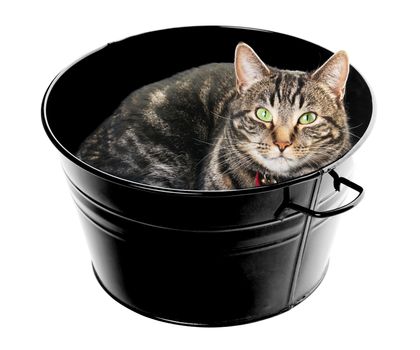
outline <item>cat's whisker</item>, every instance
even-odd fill
[[[249,158],[246,154],[239,154],[238,157],[237,157],[233,159],[226,158],[221,162],[219,162],[220,165],[229,164],[229,167],[227,171],[230,171],[236,167],[237,165],[242,163],[248,160],[253,161],[253,160]]]
[[[208,158],[216,151],[216,148],[213,148],[212,150],[205,155],[195,164],[195,168],[197,168],[197,166]],[[192,138],[196,141],[200,142],[204,144],[207,144],[214,147],[217,145],[217,141],[216,143],[211,143],[200,139],[194,138]],[[229,147],[225,148],[224,149],[225,152],[229,152],[229,154],[233,153],[235,150],[233,145],[229,145]],[[224,137],[221,137],[217,138],[212,139],[214,140],[228,140],[228,139]]]
[[[203,162],[205,160],[211,155],[213,154],[213,150],[212,152],[210,152],[205,155],[195,164],[195,168],[197,168],[199,164]]]
[[[358,139],[362,138],[361,137],[349,131],[348,130],[348,134]]]
[[[217,149],[215,148],[213,149],[202,157],[195,165],[195,167],[196,167],[205,160],[211,156],[216,152],[217,152]],[[231,151],[228,149],[226,149],[226,151]]]
[[[363,122],[359,123],[358,125],[354,126],[348,128],[348,130],[352,130],[358,128],[364,124]]]
[[[314,170],[319,169],[319,163],[318,165],[315,161],[311,160],[308,160],[309,165],[313,168],[311,169]]]
[[[209,141],[203,140],[196,138],[192,137],[192,140],[206,144],[212,146],[216,146],[217,142],[220,140],[229,140],[228,138],[224,137],[219,137],[210,139]],[[210,140],[212,141],[216,141],[215,143],[209,142]]]
[[[224,175],[235,172],[239,168],[247,166],[255,162],[251,159],[243,159],[242,161],[238,162],[233,166],[224,172],[220,174],[223,175]]]
[[[220,118],[226,120],[230,120],[230,118],[222,116],[214,112],[211,112],[211,114],[212,114],[218,118]]]
[[[218,150],[214,149],[213,150],[205,155],[195,164],[195,168],[197,168],[199,164],[206,160],[207,159],[215,153]],[[238,151],[232,146],[229,147],[224,149],[225,154],[230,155],[231,155]],[[230,161],[229,159],[225,159],[222,163],[221,161],[220,164],[224,164],[229,162]]]
[[[207,141],[202,140],[195,138],[191,138],[195,141],[200,142],[204,144],[210,145],[211,146],[215,146],[215,144]]]

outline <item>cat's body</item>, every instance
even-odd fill
[[[170,78],[146,86],[133,92],[107,120],[85,141],[78,154],[81,159],[100,169],[123,178],[152,185],[173,188],[194,189],[199,188],[201,170],[207,163],[204,158],[209,151],[213,135],[223,128],[226,119],[220,117],[231,95],[236,95],[233,64],[211,64],[180,73]]]
[[[80,159],[99,169],[122,178],[155,186],[170,188],[216,190],[254,187],[257,174],[265,174],[279,181],[305,174],[318,169],[336,159],[350,147],[347,120],[342,101],[347,73],[335,90],[328,84],[322,82],[322,67],[313,74],[296,71],[287,71],[265,66],[246,44],[238,44],[235,65],[227,63],[213,63],[186,71],[156,83],[145,86],[135,91],[123,101],[116,111],[95,130],[82,144],[77,154]],[[316,113],[316,120],[308,123],[309,113]]]

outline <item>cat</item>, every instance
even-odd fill
[[[337,52],[319,68],[312,72],[282,70],[266,65],[249,45],[242,42],[236,46],[234,63],[211,63],[179,73],[167,79],[144,86],[130,94],[120,105],[81,145],[76,155],[83,161],[103,171],[128,180],[159,187],[196,190],[230,190],[264,185],[283,181],[315,171],[332,162],[345,153],[350,147],[348,120],[343,101],[349,69],[348,55],[343,51]]]

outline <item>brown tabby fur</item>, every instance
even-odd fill
[[[241,43],[236,47],[235,64],[215,63],[191,69],[161,81],[143,87],[135,91],[124,100],[116,111],[97,128],[82,144],[77,154],[80,159],[99,169],[119,177],[150,185],[171,188],[209,190],[221,190],[254,187],[257,172],[281,181],[312,172],[334,161],[348,150],[350,146],[347,118],[343,103],[348,67],[347,55],[341,51],[332,56],[323,66],[311,73],[278,69],[266,66],[248,45]],[[256,110],[263,107],[270,111],[273,117],[272,122],[264,122],[257,118]],[[297,121],[305,112],[314,112],[318,116],[314,123],[303,125]]]

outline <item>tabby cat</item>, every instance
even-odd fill
[[[244,188],[279,182],[312,172],[332,162],[345,153],[350,147],[349,129],[343,100],[349,68],[348,57],[344,51],[338,52],[314,72],[282,70],[267,66],[247,44],[239,43],[236,48],[234,63],[213,63],[179,73],[169,78],[143,87],[131,93],[120,105],[81,145],[76,155],[83,161],[103,171],[122,178],[149,185],[170,188],[202,190],[223,190]]]

